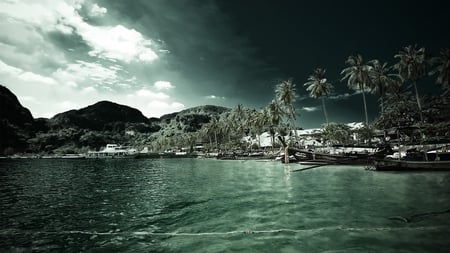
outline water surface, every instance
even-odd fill
[[[91,252],[275,252],[445,252],[450,245],[450,213],[422,215],[407,223],[388,217],[401,216],[407,217],[417,214],[450,210],[450,173],[394,173],[366,171],[363,167],[330,166],[299,172],[288,172],[300,166],[292,164],[288,166],[273,162],[251,161],[225,161],[193,159],[145,160],[42,160],[0,160],[0,251],[13,252],[78,252],[82,251]]]

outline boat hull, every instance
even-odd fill
[[[392,160],[385,159],[381,160],[374,160],[375,169],[379,171],[444,171],[442,170],[450,171],[450,161],[416,161],[396,160]]]
[[[327,154],[301,150],[295,150],[294,156],[298,162],[315,162],[331,164],[350,165],[365,165],[369,164],[374,157],[374,154]]]

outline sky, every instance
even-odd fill
[[[0,7],[0,82],[16,94],[23,105],[30,109],[34,117],[51,117],[58,113],[73,109],[78,109],[102,100],[107,100],[137,108],[147,117],[156,117],[198,105],[213,104],[232,108],[239,104],[259,110],[273,99],[275,85],[291,77],[296,85],[298,97],[295,107],[299,115],[297,121],[300,127],[309,128],[318,127],[325,122],[320,100],[310,98],[303,85],[315,68],[326,68],[329,81],[336,87],[326,101],[330,122],[352,122],[365,120],[361,94],[348,89],[340,74],[349,55],[361,53],[365,60],[378,59],[389,64],[395,64],[394,56],[402,47],[413,44],[425,47],[428,55],[436,55],[441,48],[449,47],[450,2],[446,1],[391,1],[383,0],[368,2],[360,1],[242,0],[129,0],[1,0]],[[374,121],[379,109],[376,96],[368,95],[369,118]],[[419,82],[420,93],[436,92],[437,87],[432,80],[426,79]]]

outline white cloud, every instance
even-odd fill
[[[5,63],[1,60],[0,61],[0,73],[8,74],[12,75],[16,75],[16,76],[20,74],[20,73],[24,71],[20,69],[9,65]]]
[[[31,72],[24,72],[19,75],[19,78],[25,81],[27,81],[31,83],[34,82],[42,83],[52,85],[56,84],[56,82],[54,79],[36,74]]]
[[[174,88],[174,86],[168,81],[156,81],[153,86],[158,90],[166,90]]]
[[[59,109],[61,109],[61,111],[65,111],[73,109],[78,109],[82,107],[78,105],[80,104],[75,103],[71,101],[66,100],[66,101],[61,102],[59,105]]]
[[[78,33],[93,49],[93,50],[88,53],[92,56],[96,56],[105,59],[116,60],[120,60],[128,63],[132,61],[137,61],[150,62],[158,58],[155,52],[148,47],[153,43],[149,40],[143,38],[142,34],[133,29],[129,29],[121,25],[119,25],[112,27],[96,27],[89,25],[86,23],[74,23]]]
[[[22,103],[33,104],[41,104],[43,103],[36,98],[37,97],[31,96],[18,96],[18,100]]]
[[[97,17],[108,15],[108,10],[87,0],[38,0],[8,0],[0,2],[0,60],[0,81],[18,96],[23,105],[30,109],[35,117],[51,117],[57,113],[90,105],[101,100],[108,100],[140,109],[147,117],[154,117],[186,108],[183,104],[164,92],[175,87],[168,81],[155,82],[147,88],[131,92],[131,88],[138,86],[142,87],[144,82],[128,72],[126,63],[136,62],[147,63],[154,61],[162,51],[154,45],[153,41],[138,31],[124,25],[97,26],[87,23],[80,14],[82,9],[88,11],[88,15]],[[77,48],[60,48],[48,40],[48,32],[56,32],[68,35],[72,34],[79,36],[89,48],[87,51],[90,56],[98,58],[91,61],[70,61],[66,56],[76,54]],[[84,56],[77,59],[86,59]]]
[[[162,116],[162,115],[174,112],[179,111],[185,108],[184,104],[178,102],[174,102],[170,103],[163,101],[153,101],[149,103],[148,103],[146,108],[143,110],[145,110],[147,115],[153,115],[157,117]]]
[[[94,26],[85,22],[78,12],[81,7],[84,3],[84,0],[68,0],[55,2],[48,0],[37,1],[25,0],[14,2],[0,2],[0,14],[18,21],[23,22],[32,26],[37,30],[52,31],[59,31],[65,34],[77,33],[92,49],[89,54],[103,59],[116,60],[127,62],[135,61],[142,62],[151,62],[158,58],[157,54],[149,47],[153,44],[150,39],[146,39],[142,34],[134,29],[127,28],[122,25],[110,26]],[[106,14],[106,9],[94,4],[91,9],[97,15],[100,13]]]
[[[141,89],[137,91],[136,91],[135,95],[139,97],[142,97],[147,99],[151,99],[164,100],[169,98],[170,97],[166,94],[161,92],[154,92],[147,89]]]
[[[214,100],[215,99],[220,99],[225,100],[226,98],[227,97],[212,95],[208,95],[210,96],[205,96],[206,99]]]
[[[11,66],[5,63],[1,60],[0,61],[0,73],[4,74],[5,75],[14,76],[19,79],[26,82],[33,83],[38,83],[42,84],[53,85],[57,83],[54,79],[37,74],[27,71],[22,70],[22,69]]]
[[[106,14],[107,13],[107,9],[96,4],[93,4],[90,10],[89,14],[92,16],[102,16]]]
[[[311,112],[319,110],[319,108],[317,107],[302,107],[301,111],[302,110],[303,110],[307,112]]]
[[[109,84],[114,84],[120,81],[120,78],[117,73],[117,69],[107,68],[102,65],[97,63],[93,63],[82,61],[76,61],[76,63],[67,64],[64,68],[59,68],[53,73],[53,77],[58,80],[63,84],[73,86],[77,86],[81,83],[88,81],[94,81],[96,85]]]
[[[327,97],[330,99],[338,99],[336,100],[343,99],[347,99],[351,96],[356,94],[343,93],[345,94],[340,94]]]
[[[88,93],[92,93],[98,91],[93,87],[86,87],[82,89],[83,92]]]

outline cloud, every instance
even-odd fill
[[[68,110],[81,108],[81,106],[78,106],[80,105],[71,101],[65,100],[67,101],[64,101],[59,104],[59,108],[60,108],[64,111]]]
[[[356,95],[361,94],[361,91],[359,90],[358,90],[354,91],[354,92],[350,94],[350,93],[339,94],[337,95],[329,96],[328,99],[332,99],[341,100],[350,98],[352,96]]]
[[[63,84],[74,86],[79,86],[79,84],[88,81],[94,81],[98,85],[107,84],[111,85],[123,80],[118,76],[117,72],[118,70],[114,68],[109,68],[102,65],[98,63],[93,63],[82,61],[76,61],[75,63],[67,64],[65,67],[59,68],[51,75],[58,80]]]
[[[121,25],[119,25],[112,27],[97,27],[91,26],[85,23],[74,23],[79,35],[94,49],[89,52],[89,55],[112,60],[120,60],[128,63],[132,61],[150,62],[158,58],[155,52],[148,47],[152,44],[151,40],[144,39],[142,34],[133,29],[129,29]]]
[[[307,112],[311,112],[319,110],[319,107],[303,107],[300,109]]]
[[[89,12],[89,15],[92,16],[96,17],[97,16],[102,16],[106,14],[107,13],[107,9],[103,7],[98,6],[97,4],[93,4]]]
[[[220,99],[225,100],[226,98],[227,97],[213,95],[209,95],[204,97],[207,99],[213,100]]]
[[[142,109],[144,115],[148,117],[159,117],[165,114],[180,111],[186,108],[184,104],[177,102],[156,101],[152,101],[147,104],[147,106]]]
[[[151,47],[153,44],[152,40],[146,38],[139,32],[134,29],[130,29],[122,25],[110,26],[95,26],[86,22],[79,12],[85,1],[83,0],[70,0],[54,2],[49,0],[38,1],[30,1],[24,0],[13,2],[4,2],[0,3],[0,13],[8,17],[32,26],[37,30],[42,30],[47,32],[58,31],[64,34],[75,34],[80,36],[91,48],[89,55],[113,61],[116,60],[123,61],[128,63],[133,61],[142,62],[151,62],[159,57]],[[93,11],[97,15],[102,14],[106,14],[106,9],[94,4],[91,8],[91,15]]]
[[[174,88],[174,86],[168,81],[156,81],[153,86],[158,90],[166,90]]]
[[[7,64],[1,60],[0,61],[0,73],[5,75],[12,76],[13,76],[23,81],[31,83],[38,83],[50,85],[54,85],[57,83],[54,79],[37,74],[27,71],[25,71],[21,69]]]
[[[141,89],[137,91],[136,90],[135,96],[142,97],[147,99],[151,99],[164,100],[169,98],[170,97],[166,94],[161,92],[154,92],[147,89]]]

